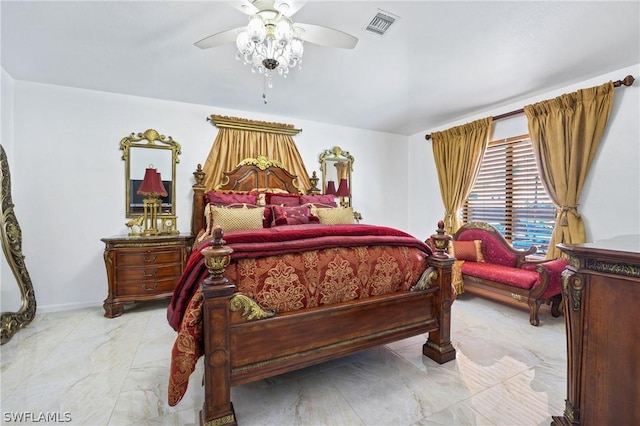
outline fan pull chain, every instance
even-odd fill
[[[266,89],[268,76],[265,73],[263,81],[263,92],[262,96],[264,104],[267,104],[268,102],[266,94],[267,90]]]

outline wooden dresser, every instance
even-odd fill
[[[103,304],[106,317],[111,318],[122,315],[124,311],[122,304],[171,297],[177,281],[183,271],[191,250],[193,239],[191,234],[181,234],[179,235],[143,237],[116,236],[101,239],[105,244],[104,258],[108,277],[108,295]]]
[[[599,242],[577,245],[557,245],[561,250],[570,256],[570,265],[563,274],[563,291],[567,341],[568,383],[564,416],[554,417],[552,425],[571,425],[575,424],[588,426],[617,425],[640,425],[640,307],[640,235],[617,237]]]

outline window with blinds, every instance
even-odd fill
[[[461,213],[464,222],[479,221],[486,222],[497,228],[514,247],[520,249],[534,245],[538,247],[537,255],[546,255],[555,220],[555,208],[544,188],[539,177],[531,143],[528,134],[504,140],[491,142],[486,150],[478,177]]]

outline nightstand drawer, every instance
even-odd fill
[[[141,296],[158,294],[172,292],[178,278],[176,277],[169,277],[171,278],[132,281],[119,281],[117,284],[117,293],[121,296]]]
[[[136,266],[158,264],[182,263],[182,251],[180,247],[174,248],[158,250],[143,249],[139,250],[122,250],[117,253],[116,258],[116,262],[118,267]]]
[[[152,264],[144,266],[131,267],[119,267],[116,271],[116,277],[117,281],[134,281],[132,280],[143,281],[171,278],[172,277],[177,278],[180,276],[182,267],[180,263],[176,263],[172,265],[160,264]]]

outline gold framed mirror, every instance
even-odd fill
[[[176,185],[176,165],[179,161],[179,154],[181,154],[181,145],[169,136],[162,135],[153,129],[149,129],[142,133],[131,134],[120,141],[120,148],[123,152],[122,158],[125,162],[125,207],[126,217],[131,220],[126,224],[131,230],[130,235],[158,235],[177,234],[176,219],[175,191]],[[157,206],[151,214],[147,211],[149,207],[147,203],[149,196],[141,191],[141,187],[146,178],[149,169],[153,170],[158,174],[165,191],[157,195]],[[158,225],[151,224],[151,220],[158,221]]]
[[[324,151],[319,156],[320,167],[322,176],[322,194],[334,194],[339,200],[340,205],[345,207],[352,206],[352,174],[354,158],[349,152],[342,150],[339,146],[335,146]]]
[[[0,345],[8,342],[18,330],[27,326],[34,319],[36,311],[36,301],[33,286],[27,270],[22,252],[22,233],[14,212],[14,206],[11,195],[10,175],[7,156],[2,145],[0,145],[0,185],[1,189],[0,200],[1,204],[0,223],[2,248],[7,261],[16,279],[21,295],[21,308],[15,312],[1,312],[1,334]]]

